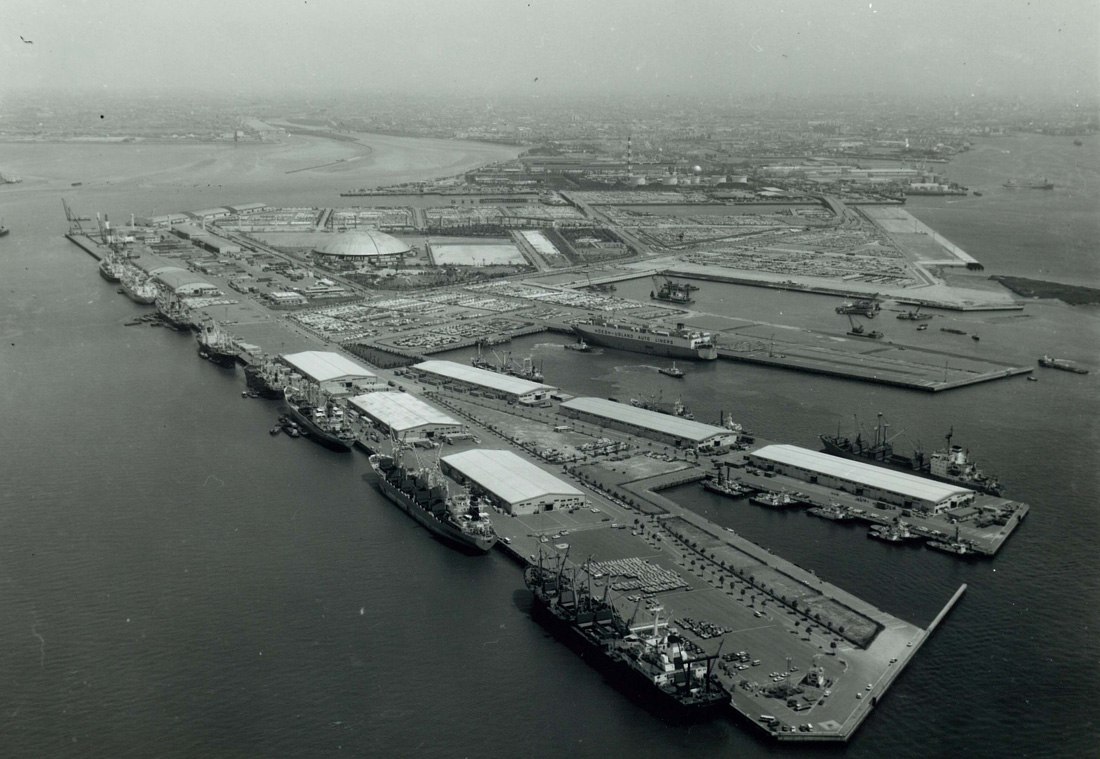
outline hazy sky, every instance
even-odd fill
[[[913,94],[1038,95],[1093,99],[1100,89],[1100,2],[1093,0],[937,0],[766,2],[735,0],[397,0],[3,0],[0,47],[0,87],[47,87],[55,85],[115,88],[270,90],[274,88],[467,93],[472,94],[585,92],[683,94],[908,92]]]

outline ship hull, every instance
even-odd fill
[[[939,476],[932,474],[929,466],[921,467],[914,466],[913,459],[895,454],[887,461],[869,456],[863,456],[839,445],[826,434],[820,437],[824,447],[824,452],[852,460],[872,464],[880,467],[913,474],[941,482],[957,485],[990,495],[999,496],[1002,488],[996,487],[991,487],[985,484]]]
[[[250,366],[245,368],[246,385],[249,389],[258,393],[261,397],[269,399],[278,399],[283,397],[282,392],[278,389],[273,387],[266,382],[258,369],[254,366]]]
[[[120,277],[113,272],[109,268],[105,266],[105,262],[102,262],[98,268],[99,274],[103,279],[113,284],[120,282]]]
[[[162,322],[167,326],[174,330],[182,332],[191,331],[192,327],[191,323],[182,318],[178,318],[171,315],[162,310],[158,310],[158,314]]]
[[[313,420],[303,413],[293,404],[287,403],[292,418],[310,437],[326,447],[337,452],[350,452],[352,441],[346,441],[321,429]]]
[[[477,555],[486,554],[497,542],[495,537],[470,536],[453,526],[436,518],[431,514],[418,506],[410,496],[390,483],[381,472],[372,463],[372,467],[377,475],[379,491],[441,541],[464,552]]]
[[[702,360],[717,360],[717,351],[715,347],[703,348],[692,348],[688,346],[661,344],[625,335],[607,334],[595,331],[585,325],[574,325],[573,329],[588,343],[621,350],[678,359],[697,361]]]
[[[213,350],[202,344],[199,344],[198,351],[200,357],[220,367],[230,368],[236,365],[236,356],[232,354],[223,353]]]
[[[722,713],[728,702],[728,695],[718,692],[711,699],[684,702],[671,693],[657,686],[622,658],[611,654],[593,638],[567,620],[557,616],[537,593],[533,593],[532,618],[578,655],[587,663],[606,677],[609,683],[636,703],[665,719],[680,723],[704,721]]]
[[[122,288],[127,296],[136,303],[143,305],[150,305],[154,303],[156,299],[156,294],[144,295],[139,293],[134,290],[124,282],[122,284]]]

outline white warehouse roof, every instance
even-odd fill
[[[575,496],[583,495],[579,490],[508,450],[473,449],[442,457],[442,461],[507,503],[518,503],[541,497],[554,495]]]
[[[632,406],[607,399],[594,397],[580,397],[563,402],[560,407],[592,414],[696,442],[702,442],[719,435],[734,433],[724,428]]]
[[[429,425],[461,426],[460,422],[438,409],[407,393],[381,391],[355,396],[350,401],[354,406],[371,417],[378,420],[394,431],[401,432]]]
[[[460,381],[475,384],[508,394],[520,396],[539,390],[550,391],[556,389],[550,386],[515,377],[454,362],[441,360],[427,360],[411,367],[417,370]]]
[[[755,451],[753,455],[787,465],[800,467],[828,476],[861,483],[867,486],[877,488],[924,501],[938,503],[948,498],[973,492],[969,489],[881,467],[791,445],[772,444]]]
[[[298,353],[284,355],[282,359],[302,374],[317,382],[325,382],[340,378],[349,377],[371,378],[377,375],[353,361],[337,353],[321,351],[306,351]]]

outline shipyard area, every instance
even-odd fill
[[[242,396],[269,399],[280,412],[270,437],[303,437],[342,455],[366,455],[378,490],[444,544],[474,556],[500,549],[521,566],[540,621],[660,714],[692,720],[726,711],[781,741],[848,741],[964,592],[961,585],[926,629],[890,615],[662,495],[670,487],[696,486],[730,499],[731,508],[805,509],[810,516],[869,524],[868,537],[891,543],[921,543],[958,561],[995,555],[1028,513],[948,435],[942,450],[901,454],[883,417],[874,428],[821,436],[823,451],[760,438],[731,414],[704,423],[670,393],[615,399],[580,395],[565,381],[552,384],[541,361],[511,353],[511,341],[542,334],[566,350],[620,354],[625,363],[646,357],[669,382],[696,382],[699,367],[727,361],[937,393],[1034,373],[999,350],[1024,306],[1007,292],[980,279],[949,285],[942,269],[981,270],[965,252],[922,227],[890,196],[838,197],[791,190],[777,209],[775,192],[688,182],[688,188],[582,190],[490,193],[469,177],[466,195],[453,183],[412,193],[348,193],[364,205],[321,208],[272,207],[253,201],[118,223],[65,206],[71,241],[98,261],[99,274],[146,311],[126,324],[195,332],[197,355],[231,372],[244,365]],[[730,307],[712,294],[730,286],[746,300],[765,294],[780,305],[770,313]],[[458,349],[476,350],[472,359],[456,360]]]

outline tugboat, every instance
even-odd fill
[[[338,452],[349,452],[355,441],[355,435],[347,425],[343,409],[328,398],[315,404],[293,387],[287,387],[284,394],[292,419],[312,438],[326,447]],[[308,392],[314,392],[312,386]]]
[[[393,439],[393,455],[374,454],[369,457],[370,466],[378,477],[378,487],[383,494],[438,538],[465,551],[476,554],[485,554],[495,545],[498,539],[491,522],[483,512],[480,502],[464,492],[454,496],[450,496],[446,479],[439,470],[438,461],[430,468],[421,466],[417,459],[415,466],[404,464],[404,452],[412,448]]]
[[[838,435],[819,435],[826,453],[869,463],[888,468],[929,477],[933,479],[958,485],[995,496],[1001,495],[1002,487],[999,481],[981,471],[969,458],[969,454],[961,446],[952,445],[953,427],[946,436],[947,447],[928,456],[918,449],[912,457],[895,453],[889,433],[889,424],[880,413],[872,441],[865,441],[859,433],[852,439]]]
[[[918,326],[916,331],[923,331],[927,330],[928,326],[927,324],[922,324]]]
[[[662,367],[658,369],[659,373],[674,378],[684,378],[684,372],[678,368],[674,361],[671,367]]]
[[[589,352],[591,349],[589,345],[585,342],[583,338],[578,338],[577,342],[564,345],[565,349],[573,350],[579,352]]]
[[[532,616],[606,675],[626,693],[662,714],[681,720],[707,719],[724,709],[731,697],[711,671],[721,652],[710,655],[690,655],[683,637],[670,631],[667,619],[661,621],[658,610],[651,622],[634,624],[641,598],[634,607],[634,615],[628,620],[617,610],[611,598],[611,578],[598,577],[589,560],[581,567],[569,566],[567,553],[551,561],[544,559],[541,546],[537,562],[525,570],[524,579],[535,600]]]
[[[221,367],[228,368],[235,366],[238,354],[238,350],[231,336],[224,332],[215,320],[207,318],[204,322],[200,331],[196,337],[198,344],[198,352],[201,357]]]

